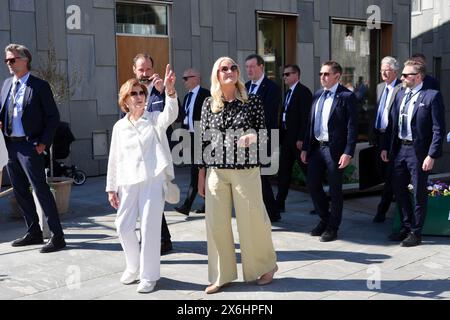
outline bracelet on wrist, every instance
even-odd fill
[[[175,90],[170,92],[166,90],[166,95],[167,95],[172,98],[176,95],[176,91]]]

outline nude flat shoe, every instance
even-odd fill
[[[207,294],[213,294],[219,291],[224,287],[225,287],[230,284],[228,283],[219,286],[212,284],[208,285],[204,291]]]
[[[278,266],[276,265],[274,269],[271,271],[263,275],[256,281],[257,285],[266,285],[272,282],[273,280],[274,275],[278,270]]]

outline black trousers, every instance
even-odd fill
[[[60,237],[64,236],[55,201],[46,180],[44,165],[45,161],[43,156],[38,154],[33,144],[27,141],[19,142],[14,142],[6,141],[6,145],[9,157],[7,168],[17,202],[24,216],[27,228],[27,232],[36,234],[42,232],[39,224],[39,220],[33,196],[30,188],[30,184],[34,191],[44,212],[49,228],[54,236]]]
[[[194,202],[198,192],[198,179],[199,167],[194,162],[194,133],[190,132],[191,140],[191,158],[190,166],[191,164],[190,173],[190,183],[186,198],[182,206],[188,210],[190,210],[192,206]]]
[[[343,176],[343,170],[338,168],[338,163],[332,158],[329,147],[326,146],[312,147],[308,162],[307,185],[316,211],[319,215],[322,222],[332,229],[338,230],[342,220],[343,202],[343,194],[342,190]],[[325,172],[326,172],[329,186],[329,193],[331,200],[330,202],[327,196],[323,189],[322,180]]]
[[[378,151],[377,165],[378,165],[377,169],[380,175],[384,180],[384,187],[382,191],[380,202],[377,208],[377,214],[385,215],[389,209],[393,200],[394,194],[392,183],[392,173],[393,161],[385,162],[382,161],[380,156],[381,152],[381,145],[380,141],[382,137],[382,133],[376,132],[375,134]]]
[[[393,161],[393,184],[396,198],[400,205],[402,214],[402,228],[421,236],[422,229],[424,224],[426,214],[428,198],[427,183],[429,173],[422,170],[422,162],[417,157],[413,145],[402,145],[397,155]],[[411,183],[414,189],[413,194],[414,204],[407,186]]]
[[[162,219],[161,236],[161,241],[166,242],[166,241],[170,241],[171,237],[164,214],[163,212]]]

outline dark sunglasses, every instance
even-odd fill
[[[185,81],[186,81],[190,78],[193,78],[197,76],[184,76],[181,78]]]
[[[292,74],[297,72],[286,72],[282,74],[284,77],[289,77],[291,73]]]
[[[402,73],[402,77],[406,78],[411,75],[416,75],[419,73]]]
[[[4,63],[7,64],[9,62],[10,64],[14,64],[16,61],[16,59],[21,59],[21,57],[16,57],[12,58],[4,59]]]
[[[225,73],[229,71],[230,69],[232,72],[236,72],[238,70],[238,66],[236,65],[232,65],[231,67],[225,66],[224,66],[219,70],[224,73]]]
[[[145,95],[145,93],[142,89],[142,91],[136,92],[137,91],[132,91],[130,92],[130,96],[136,96],[141,95],[139,96]]]
[[[329,72],[321,72],[320,71],[319,76],[323,76],[327,77],[331,75],[330,74]]]

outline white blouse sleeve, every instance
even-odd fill
[[[106,188],[106,193],[111,191],[116,192],[118,191],[117,180],[117,162],[119,158],[119,142],[118,144],[119,135],[117,126],[114,126],[113,129],[110,149],[108,162]]]

